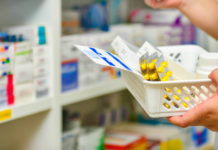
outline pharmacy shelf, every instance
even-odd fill
[[[71,104],[72,104],[83,101],[97,97],[109,94],[115,92],[121,91],[126,89],[126,87],[122,79],[120,78],[121,79],[116,79],[103,82],[91,85],[86,87],[87,88],[82,88],[74,91],[61,94],[61,97],[59,98],[61,101],[61,105],[64,106]]]
[[[3,114],[4,116],[4,111],[7,110],[11,111],[11,117],[2,121],[0,121],[0,124],[24,117],[35,114],[48,110],[51,108],[51,99],[47,98],[49,99],[42,99],[30,102],[25,103],[23,104],[19,104],[12,106],[8,106],[10,107],[0,109],[0,116],[1,118]]]

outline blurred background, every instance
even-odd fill
[[[149,150],[184,150],[213,149],[215,134],[204,127],[190,127],[183,129],[170,124],[165,118],[151,119],[145,112],[125,87],[120,70],[95,64],[73,46],[76,44],[95,47],[114,52],[110,44],[117,35],[139,48],[146,40],[155,46],[191,44],[199,45],[209,52],[218,52],[218,42],[196,27],[176,9],[154,10],[145,5],[144,0],[42,0],[0,0],[0,57],[2,63],[0,67],[1,74],[0,83],[0,133],[0,149],[35,150],[35,149],[46,150]]]
[[[217,41],[213,39],[196,27],[183,15],[178,11],[174,9],[154,10],[145,5],[144,0],[98,0],[100,1],[92,0],[87,1],[71,0],[63,0],[62,7],[62,54],[63,62],[67,60],[66,56],[70,56],[68,52],[70,45],[73,47],[72,43],[83,45],[96,47],[108,50],[113,51],[110,45],[111,41],[118,35],[139,48],[146,40],[156,46],[188,44],[197,44],[211,52],[217,52]],[[75,115],[77,119],[73,118],[71,121],[75,119],[74,123],[80,122],[80,126],[101,126],[105,130],[106,136],[100,136],[98,138],[98,145],[101,146],[101,139],[105,137],[105,143],[106,149],[124,149],[128,144],[133,145],[132,150],[135,144],[137,148],[142,149],[144,143],[148,149],[212,149],[213,137],[213,133],[203,127],[190,127],[186,129],[182,129],[174,126],[165,119],[150,119],[140,107],[131,95],[127,91],[123,91],[107,95],[103,97],[96,98],[95,100],[89,101],[66,107],[63,114],[63,118]],[[97,74],[92,76],[96,67],[91,66],[92,62],[84,61],[83,55],[77,57],[79,65],[79,87],[98,82],[103,78],[103,83],[106,77],[98,77]],[[63,125],[64,134],[63,135],[63,146],[67,146],[69,133],[74,129],[67,129],[67,120],[64,120]],[[145,138],[145,142],[128,142],[131,138],[129,132],[137,135],[141,135]],[[75,149],[80,148],[80,139],[81,133],[75,134],[71,136],[75,143],[71,143]],[[110,79],[119,78],[120,73],[114,69],[114,74],[108,74]],[[93,141],[87,138],[87,147],[90,148],[89,141],[93,144]],[[101,67],[98,69],[103,70],[105,75],[106,67]],[[88,71],[87,65],[90,64],[90,71]],[[64,86],[62,81],[62,90],[65,90]],[[83,74],[81,68],[85,68]],[[95,105],[90,111],[91,105]],[[73,138],[76,134],[79,138]],[[72,54],[71,58],[76,56]],[[64,66],[62,64],[62,72]],[[86,67],[83,67],[83,62]],[[79,110],[83,108],[86,110]]]

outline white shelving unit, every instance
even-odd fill
[[[50,28],[50,38],[49,43],[51,46],[50,58],[51,64],[50,70],[52,86],[50,98],[38,100],[20,105],[15,105],[8,108],[4,108],[0,110],[0,113],[6,109],[11,109],[12,113],[12,117],[0,122],[0,150],[7,150],[13,149],[20,150],[61,150],[62,120],[62,112],[63,106],[65,106],[88,99],[119,91],[124,90],[125,86],[122,79],[118,79],[93,85],[74,91],[61,94],[61,73],[60,48],[61,26],[61,12],[62,0],[0,0],[0,27],[4,27],[16,25],[28,25],[46,23]]]
[[[0,109],[0,112],[4,112],[5,110],[9,110],[11,112],[11,116],[10,118],[3,121],[0,121],[0,125],[1,124],[11,121],[21,118],[38,113],[52,109],[51,108],[51,103],[52,99],[41,99],[33,102],[29,102],[21,104],[14,105],[9,107]]]
[[[6,110],[10,111],[12,116],[4,120],[0,121],[0,149],[33,150],[61,150],[62,122],[62,112],[63,106],[65,106],[88,99],[119,91],[124,90],[125,86],[122,79],[118,79],[100,83],[84,88],[66,93],[61,94],[61,72],[60,49],[61,27],[61,0],[0,0],[0,28],[3,27],[22,25],[47,24],[49,27],[49,45],[51,45],[50,60],[51,68],[50,66],[51,82],[52,84],[51,89],[51,93],[48,99],[33,100],[27,103],[22,104],[0,109],[0,114]]]
[[[122,79],[114,79],[116,80],[112,80],[104,82],[91,85],[87,87],[76,90],[71,92],[68,92],[60,95],[62,96],[60,97],[62,106],[64,106],[78,102],[84,101],[85,100],[90,99],[101,96],[106,95],[111,93],[120,91],[126,89],[126,88]]]
[[[0,133],[1,131],[0,140],[0,149],[34,150],[61,150],[61,137],[62,133],[61,124],[61,120],[62,106],[61,106],[58,98],[60,94],[60,57],[61,17],[61,0],[18,0],[20,1],[12,0],[2,0],[0,3],[0,27],[4,27],[21,25],[25,25],[44,24],[48,25],[49,29],[49,44],[51,47],[50,55],[49,58],[51,66],[49,71],[51,75],[50,77],[52,85],[51,86],[51,93],[48,99],[34,100],[30,102],[20,105],[15,105],[9,108],[3,108],[6,109],[11,109],[12,114],[11,118],[5,120],[0,123]]]

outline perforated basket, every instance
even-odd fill
[[[188,80],[184,81],[180,80],[176,81],[158,82],[152,82],[144,80],[139,77],[138,76],[126,71],[122,71],[122,75],[126,83],[127,87],[142,107],[147,113],[151,117],[162,117],[178,115],[184,114],[188,110],[194,107],[198,104],[206,100],[216,92],[216,86],[209,79],[199,80]],[[180,53],[179,57],[180,58],[176,60],[181,63],[184,67],[188,67],[187,69],[191,70],[195,70],[198,58],[199,55],[206,52],[200,47],[196,46],[191,46],[185,45],[187,46],[181,46],[159,47],[166,55],[173,57]]]

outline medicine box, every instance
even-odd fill
[[[73,59],[69,61],[66,61],[62,62],[62,92],[68,91],[71,90],[78,88],[78,61],[77,59]]]

